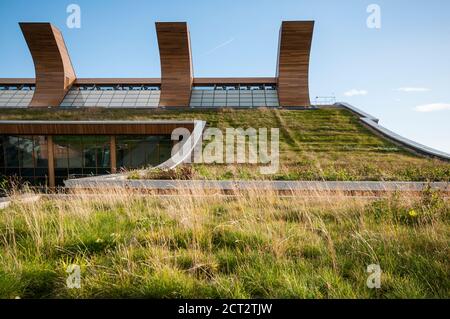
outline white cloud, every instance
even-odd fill
[[[395,90],[395,91],[406,92],[408,93],[413,92],[427,92],[431,90],[432,89],[420,87],[403,87]]]
[[[363,96],[368,94],[368,92],[367,90],[363,90],[353,89],[344,93],[344,95],[349,97],[356,96]]]
[[[228,40],[218,45],[205,53],[204,52],[204,56],[209,55],[215,51],[219,49],[228,45],[234,41],[236,39],[233,37]]]
[[[450,104],[442,103],[433,103],[435,104],[430,104],[422,105],[415,107],[414,110],[418,112],[432,112],[437,111],[450,110]]]

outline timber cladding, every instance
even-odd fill
[[[61,32],[55,27],[49,23],[19,23],[20,26],[32,56],[35,68],[36,78],[36,89],[32,100],[29,107],[55,107],[59,106],[67,92],[76,79],[75,73],[70,60]]]
[[[283,21],[280,30],[277,69],[276,77],[254,78],[194,78],[189,30],[186,22],[156,22],[156,28],[161,64],[161,79],[155,78],[137,78],[123,79],[117,78],[101,79],[97,78],[77,79],[68,54],[67,49],[60,31],[49,23],[19,23],[35,64],[36,79],[0,79],[0,84],[31,84],[35,82],[36,88],[30,107],[58,107],[63,100],[65,95],[72,85],[151,85],[160,86],[161,92],[159,103],[159,107],[189,107],[190,103],[191,92],[193,85],[202,86],[248,84],[276,84],[278,92],[279,106],[284,107],[301,107],[310,106],[309,85],[309,69],[311,45],[314,27],[314,21]]]
[[[161,78],[77,78],[73,85],[154,85],[158,86],[161,85]],[[193,77],[193,85],[212,85],[217,84],[221,85],[232,84],[277,84],[277,78],[273,77],[213,77],[215,78]],[[35,84],[35,78],[0,78],[0,85],[31,85]]]
[[[259,84],[271,84],[275,85],[277,83],[277,79],[274,77],[243,77],[225,78],[194,78],[193,83],[195,85],[200,85],[198,86],[207,85],[213,85],[217,84],[222,85],[229,85],[246,84],[250,85]]]
[[[192,132],[195,124],[193,122],[175,123],[166,123],[162,122],[158,123],[120,122],[93,122],[95,123],[60,121],[56,122],[34,121],[0,121],[0,134],[5,135],[169,135],[177,128],[185,128]]]
[[[156,27],[161,64],[161,95],[159,105],[163,107],[188,107],[190,102],[191,91],[193,80],[193,73],[190,41],[187,23],[183,22],[157,22]]]
[[[277,72],[278,82],[278,93],[280,105],[284,107],[310,106],[309,87],[309,66],[311,46],[314,26],[314,21],[283,21],[280,32]]]

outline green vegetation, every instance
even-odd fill
[[[119,188],[100,194],[75,194],[70,200],[65,197],[40,200],[36,202],[15,202],[7,208],[0,210],[0,298],[101,298],[105,297],[204,298],[450,298],[449,202],[438,193],[427,190],[421,195],[393,195],[389,198],[369,199],[347,197],[343,195],[306,197],[298,196],[283,198],[274,193],[253,191],[232,197],[208,196],[201,192],[177,196],[141,196]],[[366,285],[368,274],[366,270],[369,264],[379,264],[382,270],[381,289],[368,289]],[[66,288],[67,268],[71,263],[81,266],[81,289]]]
[[[286,198],[274,192],[258,190],[243,191],[235,190],[234,196],[212,194],[200,189],[190,193],[164,196],[142,195],[126,189],[109,189],[40,198],[36,202],[15,200],[9,207],[0,210],[0,298],[130,298],[134,297],[173,298],[450,298],[450,205],[447,196],[427,189],[421,194],[393,194],[386,198],[350,197],[340,194],[296,194]],[[356,116],[343,109],[330,108],[311,111],[267,110],[190,110],[186,111],[86,109],[76,110],[3,110],[0,119],[82,120],[107,119],[115,120],[134,119],[205,119],[209,126],[221,128],[280,127],[280,172],[270,176],[260,175],[258,166],[248,165],[202,165],[182,166],[170,171],[153,170],[129,172],[128,178],[180,179],[366,180],[450,181],[450,163],[417,156],[375,135],[361,124]],[[369,289],[366,285],[369,264],[379,264],[382,270],[381,289]],[[81,289],[69,289],[66,284],[68,266],[73,264],[81,266]]]
[[[280,171],[273,175],[261,175],[256,165],[225,165],[221,164],[205,165],[193,165],[192,178],[203,179],[263,179],[286,180],[388,180],[411,181],[450,181],[450,163],[434,159],[428,159],[414,154],[374,134],[362,125],[356,116],[344,109],[331,108],[309,111],[297,111],[266,109],[238,110],[229,109],[217,110],[132,110],[94,109],[58,110],[3,110],[0,119],[45,120],[87,120],[104,119],[117,120],[172,119],[178,120],[189,119],[206,120],[209,126],[224,129],[228,127],[240,128],[280,128]],[[170,173],[166,176],[158,174],[162,178],[172,178]]]

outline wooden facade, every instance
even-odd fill
[[[55,162],[54,145],[53,140],[54,136],[69,135],[100,135],[109,136],[110,146],[110,173],[117,173],[116,136],[125,135],[171,135],[176,128],[187,128],[191,133],[194,129],[195,121],[190,121],[0,121],[0,135],[23,135],[28,136],[32,135],[45,136],[46,143],[42,145],[43,157],[48,158],[48,187],[55,188]]]
[[[29,107],[55,107],[59,106],[71,85],[152,85],[160,87],[161,91],[159,107],[189,107],[192,88],[193,86],[236,85],[240,84],[247,85],[276,85],[278,92],[279,106],[284,107],[305,107],[310,106],[309,88],[309,67],[311,46],[314,27],[314,21],[283,21],[280,30],[278,56],[276,77],[255,77],[225,78],[221,77],[201,78],[193,78],[193,70],[189,30],[186,22],[157,22],[156,27],[161,64],[161,78],[92,78],[76,79],[74,72],[61,32],[49,23],[21,23],[20,25],[34,61],[36,74],[36,79],[0,79],[0,85],[16,85],[27,84],[36,86],[35,92]]]
[[[55,170],[54,155],[54,151],[53,136],[49,135],[51,136],[47,136],[47,145],[46,149],[47,149],[48,169],[48,185],[51,189],[55,187]]]
[[[246,84],[250,85],[255,84],[270,84],[274,85],[277,83],[277,79],[274,77],[254,77],[236,78],[231,77],[227,78],[194,78],[194,85],[200,85],[198,86],[207,85],[212,85],[216,84],[221,85],[229,85]]]
[[[161,63],[161,95],[159,105],[163,107],[189,107],[193,77],[193,72],[190,41],[189,33],[187,23],[183,22],[157,22],[156,27]]]
[[[35,82],[35,78],[0,78],[0,85],[34,85],[36,81]]]
[[[66,94],[76,79],[76,77],[64,40],[60,31],[55,27],[49,23],[20,23],[20,26],[32,56],[35,68],[36,78],[36,89],[32,100],[29,107],[58,107]]]
[[[203,85],[226,84],[270,84],[277,85],[277,77],[212,77],[193,77],[193,85]],[[161,78],[77,78],[73,84],[76,85],[147,85],[161,85]],[[0,85],[32,85],[36,82],[34,78],[0,78]]]
[[[278,84],[278,93],[280,106],[285,107],[301,107],[310,106],[309,87],[309,67],[311,46],[314,26],[314,21],[283,21],[280,32],[277,72]]]
[[[192,131],[194,126],[194,121],[179,122],[175,121],[161,122],[117,121],[0,121],[0,134],[5,135],[96,135],[170,135],[174,129],[181,127]]]

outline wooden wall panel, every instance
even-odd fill
[[[165,107],[189,107],[193,77],[193,73],[189,33],[187,23],[183,22],[157,22],[156,27],[161,63],[161,89],[160,106]]]
[[[101,85],[118,85],[122,84],[133,85],[161,85],[161,78],[77,78],[73,85],[94,85],[92,84]],[[277,78],[275,77],[223,77],[206,78],[202,77],[200,78],[193,78],[193,85],[202,85],[225,84],[277,84]],[[20,84],[35,84],[35,78],[0,78],[0,85],[5,84],[15,85]]]
[[[161,85],[161,78],[77,78],[75,84],[84,85],[94,85],[92,84],[99,85]]]
[[[194,127],[194,122],[189,122],[181,123],[177,122],[171,123],[140,123],[136,121],[118,122],[103,122],[69,121],[0,121],[0,134],[7,135],[162,135],[171,134],[174,129],[181,127],[192,131]]]
[[[35,83],[35,79],[33,78],[0,78],[0,85],[34,85]]]
[[[220,85],[227,84],[231,85],[242,84],[277,84],[277,79],[273,77],[240,77],[238,78],[194,78],[193,83],[195,85],[207,85],[222,84]]]
[[[117,163],[116,144],[116,136],[110,136],[110,163],[111,173],[114,174],[117,172]]]
[[[314,21],[283,21],[280,32],[277,72],[278,82],[278,93],[280,105],[284,107],[289,107],[310,106],[309,87],[309,66],[311,46],[314,26]]]
[[[70,60],[61,32],[55,27],[49,23],[20,23],[20,26],[32,56],[35,68],[36,78],[36,89],[32,100],[29,107],[58,107],[67,92],[76,79],[75,73]]]

